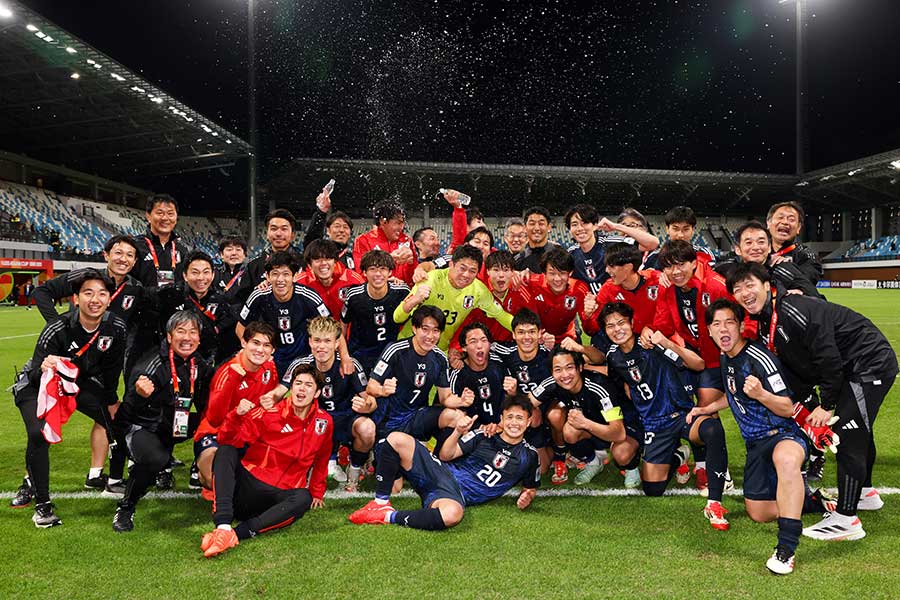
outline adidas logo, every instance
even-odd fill
[[[144,257],[143,261],[151,261],[153,260],[152,255],[153,254],[149,253]]]
[[[240,385],[239,386],[239,390],[246,389],[250,386],[248,384],[246,381],[242,381]]]
[[[289,433],[293,432],[293,431],[292,427],[288,424],[285,424],[281,431],[281,433]]]
[[[855,421],[855,419],[853,419],[848,422],[844,424],[844,426],[840,429],[844,430],[859,429],[858,425]]]
[[[615,298],[616,301],[624,301],[625,299],[621,292],[617,294]]]

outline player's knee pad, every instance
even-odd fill
[[[662,496],[667,488],[667,481],[654,481],[656,482],[642,481],[642,487],[646,496]]]

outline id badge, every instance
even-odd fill
[[[185,438],[188,434],[189,412],[188,410],[177,408],[174,413],[173,428],[173,437],[178,438]]]
[[[157,279],[158,287],[161,288],[174,284],[174,271],[168,270],[159,270],[157,274]]]

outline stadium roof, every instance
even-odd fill
[[[252,151],[249,144],[89,45],[18,2],[4,0],[0,25],[0,148],[51,163],[124,181],[163,175],[230,166],[235,159],[247,156]]]
[[[853,210],[878,206],[900,204],[900,149],[886,152],[839,164],[804,174],[795,187],[795,192],[803,198],[818,202],[836,210]]]
[[[394,192],[399,192],[409,208],[415,209],[413,198],[428,204],[439,187],[452,187],[470,192],[481,209],[492,214],[505,215],[520,214],[527,204],[543,204],[554,212],[563,212],[574,203],[588,201],[605,214],[617,214],[625,204],[648,214],[664,213],[675,204],[690,204],[699,214],[720,214],[724,211],[751,214],[763,212],[774,202],[793,198],[797,177],[792,175],[670,170],[524,165],[479,164],[301,158],[295,159],[281,175],[266,184],[266,192],[278,203],[303,213],[309,211],[315,197],[331,176],[338,181],[334,194],[335,204],[354,215],[367,214],[366,207]]]

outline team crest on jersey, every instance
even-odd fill
[[[321,419],[317,418],[315,424],[315,433],[318,435],[322,435],[326,432],[328,423],[326,419]]]
[[[465,309],[469,309],[473,307],[474,305],[474,297],[470,295],[468,295],[464,297],[463,302],[463,306]]]
[[[483,400],[487,400],[490,396],[490,385],[483,385],[479,387],[479,397]]]
[[[572,296],[566,296],[564,299],[564,305],[567,310],[574,310],[576,306],[577,301],[576,297]]]
[[[261,380],[263,384],[268,384],[271,378],[271,373],[269,370],[266,370],[262,373]]]
[[[495,469],[501,469],[506,466],[509,460],[509,456],[506,455],[499,451],[494,457],[492,461],[492,464]]]
[[[683,307],[683,314],[686,321],[691,322],[695,322],[695,314],[692,308],[688,307]]]
[[[701,296],[701,303],[705,306],[709,306],[711,303],[711,298],[710,293],[706,292],[703,292]]]
[[[291,329],[291,321],[290,317],[278,317],[278,325],[279,329],[283,331],[287,331]]]
[[[647,291],[647,297],[652,301],[656,301],[658,294],[658,288],[657,284],[652,286],[648,286]]]
[[[355,268],[353,258],[347,255],[346,260],[346,265],[348,269],[352,270]]]
[[[726,376],[728,390],[731,394],[735,394],[737,390],[736,386],[736,382],[734,376],[730,375]]]
[[[218,305],[217,303],[211,303],[207,305],[207,309],[210,314],[215,315],[216,311],[217,311]]]
[[[591,266],[587,266],[586,269],[586,274],[589,279],[596,279],[596,274],[595,269]]]
[[[97,347],[98,351],[104,352],[109,349],[112,343],[113,338],[110,336],[102,336],[98,338]]]
[[[640,382],[642,377],[640,370],[638,366],[634,366],[627,368],[630,376],[634,382]]]
[[[386,321],[386,314],[384,313],[376,313],[374,316],[374,321],[377,326],[381,326],[385,325]]]
[[[121,305],[123,310],[129,310],[133,304],[135,297],[130,295],[125,295],[127,296],[123,296],[122,303]]]
[[[527,369],[521,369],[517,374],[517,379],[522,383],[529,383],[530,379],[529,373]]]
[[[414,377],[414,385],[417,387],[422,387],[426,380],[426,372],[417,372]]]
[[[338,296],[341,301],[345,301],[347,296],[347,289],[349,288],[343,287],[345,288],[340,288],[338,292]]]
[[[325,385],[322,390],[321,394],[323,398],[329,399],[333,397],[333,386],[329,384],[330,385]]]

